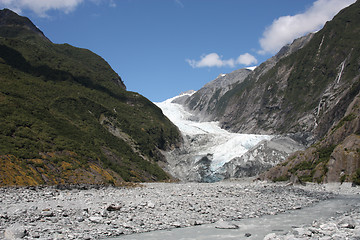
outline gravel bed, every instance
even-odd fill
[[[239,181],[227,181],[215,183],[149,183],[137,188],[86,187],[67,189],[61,189],[54,187],[0,188],[0,239],[22,238],[27,239],[94,239],[114,237],[128,234],[183,227],[212,223],[220,221],[230,221],[261,216],[267,214],[277,214],[292,209],[298,209],[326,199],[332,198],[340,190],[336,187],[330,188],[320,185],[296,186],[261,182]]]

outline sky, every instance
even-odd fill
[[[310,32],[318,31],[343,8],[355,2],[355,0],[0,0],[0,9],[8,8],[30,19],[52,42],[60,44],[67,43],[77,47],[89,49],[104,58],[123,80],[129,91],[137,92],[154,102],[159,102],[175,96],[187,90],[197,90],[220,74],[232,72],[237,69],[259,65],[279,51],[281,47]]]

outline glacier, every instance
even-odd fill
[[[182,180],[195,181],[214,181],[213,177],[216,172],[227,163],[233,159],[238,158],[242,156],[260,142],[264,140],[270,140],[275,136],[269,135],[245,134],[237,133],[233,133],[221,128],[218,122],[199,122],[196,116],[188,110],[182,105],[173,101],[184,96],[194,94],[196,91],[190,91],[179,95],[161,102],[155,103],[163,112],[179,129],[184,139],[184,143],[181,149],[177,149],[165,154],[170,165],[168,171],[176,177]]]

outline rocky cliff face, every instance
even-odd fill
[[[328,182],[341,181],[352,181],[356,183],[360,183],[360,132],[359,128],[360,122],[359,102],[360,90],[360,62],[359,47],[356,40],[359,36],[360,28],[360,21],[358,17],[360,13],[360,1],[342,11],[317,34],[318,50],[313,57],[313,63],[322,62],[321,72],[317,78],[322,89],[312,112],[307,115],[314,120],[313,132],[320,140],[304,151],[298,152],[291,156],[283,163],[261,175],[261,179],[270,179],[276,181],[282,180]],[[307,75],[310,76],[320,67],[316,65],[312,68],[301,66],[301,70],[311,70]]]
[[[278,59],[272,67],[264,67],[270,63],[265,63],[259,67],[241,83],[236,85],[222,97],[217,105],[215,119],[220,121],[224,128],[237,132],[266,133],[274,134],[295,133],[305,133],[313,135],[313,139],[303,139],[309,143],[321,138],[334,123],[341,119],[354,96],[350,89],[356,88],[357,83],[359,54],[357,41],[359,32],[358,2],[342,11],[331,21],[326,24],[322,30],[301,40],[306,44],[298,44],[295,51],[277,58]]]
[[[360,165],[360,94],[358,94],[350,104],[343,118],[334,125],[327,133],[322,140],[312,146],[304,151],[300,151],[294,154],[281,164],[260,175],[261,179],[270,179],[274,181],[287,180],[311,181],[322,182],[351,181],[358,182]]]
[[[214,80],[210,82],[205,85],[199,90],[193,94],[187,99],[183,103],[188,109],[192,111],[199,121],[203,121],[212,120],[213,118],[214,111],[219,100],[224,94],[232,88],[234,84],[238,84],[244,81],[244,80],[252,71],[248,69],[240,69],[227,74],[221,74]]]
[[[208,83],[189,97],[181,102],[177,102],[184,105],[196,115],[199,121],[217,120],[219,119],[218,114],[219,110],[223,104],[223,96],[233,89],[238,85],[241,85],[247,77],[253,76],[255,78],[259,78],[270,69],[275,66],[278,61],[283,58],[300,49],[309,42],[313,35],[314,34],[310,34],[301,38],[294,40],[294,42],[285,46],[273,57],[269,59],[258,67],[253,71],[249,69],[239,69],[227,74],[221,74],[214,80]]]

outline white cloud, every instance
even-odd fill
[[[254,56],[248,53],[246,53],[241,55],[237,58],[237,59],[236,63],[248,66],[253,64],[257,64],[258,61],[257,60]]]
[[[190,66],[194,68],[209,67],[235,67],[237,63],[238,64],[245,65],[256,64],[257,62],[256,58],[250,54],[248,53],[241,55],[235,61],[233,58],[227,59],[222,59],[222,56],[220,56],[216,53],[209,53],[211,54],[204,55],[200,57],[200,60],[196,60],[186,59],[186,62],[188,62]]]
[[[199,61],[186,59],[188,60],[186,60],[193,68],[208,67],[221,67],[225,66],[234,67],[235,65],[235,63],[233,59],[225,60],[223,60],[221,56],[220,56],[216,53],[209,53],[211,54],[201,56],[201,58]]]
[[[59,10],[68,13],[72,11],[80,4],[85,0],[0,0],[0,4],[7,8],[9,8],[20,13],[24,10],[28,9],[34,12],[38,15],[43,17],[46,16],[46,12],[50,10]]]
[[[284,16],[277,19],[264,31],[263,36],[259,41],[262,48],[262,50],[258,52],[262,54],[269,53],[275,53],[283,46],[291,42],[295,39],[304,35],[310,32],[314,32],[320,30],[326,22],[330,20],[342,9],[357,1],[355,0],[318,0],[313,3],[313,5],[303,13],[292,16]]]
[[[0,0],[0,5],[3,7],[8,8],[20,14],[21,14],[23,10],[30,10],[37,14],[38,16],[43,17],[47,17],[47,12],[51,10],[56,10],[64,12],[69,13],[75,10],[81,3],[85,3],[87,0]],[[111,7],[116,7],[116,4],[115,0],[90,0],[90,2],[94,4],[99,5],[103,3],[107,3]]]

